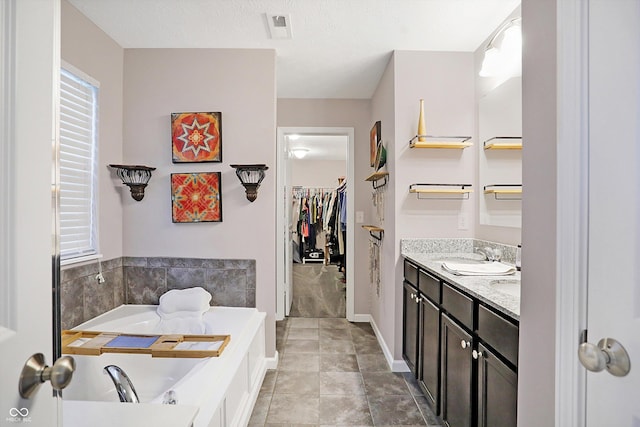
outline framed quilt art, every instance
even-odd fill
[[[221,112],[192,112],[190,113],[171,113],[171,120],[172,146],[172,159],[173,163],[209,162],[222,162]]]
[[[172,222],[177,223],[212,222],[222,222],[221,191],[221,172],[205,172],[203,173],[171,173]]]

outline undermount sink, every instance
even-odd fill
[[[444,257],[434,260],[436,262],[449,262],[465,264],[482,264],[487,262],[486,260],[474,258],[458,257]]]
[[[497,291],[511,296],[518,297],[520,296],[521,284],[520,280],[516,279],[500,279],[496,280],[492,280],[489,285]]]

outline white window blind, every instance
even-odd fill
[[[96,178],[97,106],[98,82],[89,82],[90,78],[83,76],[76,70],[71,71],[66,67],[61,70],[60,93],[60,239],[60,252],[62,261],[97,254],[96,190]]]

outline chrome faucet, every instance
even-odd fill
[[[103,372],[109,375],[113,382],[121,402],[139,403],[139,398],[131,381],[125,372],[119,367],[115,365],[109,365],[104,368]]]
[[[487,247],[483,248],[479,248],[475,251],[485,256],[485,260],[490,261],[500,261],[502,253],[500,249],[494,249],[490,247]]]

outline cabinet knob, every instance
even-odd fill
[[[473,358],[476,359],[476,360],[481,358],[485,356],[484,355],[482,351],[473,350],[472,355]]]
[[[468,348],[466,347],[471,347],[471,342],[469,341],[461,340],[461,347],[464,349]]]

